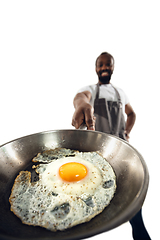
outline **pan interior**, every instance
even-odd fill
[[[147,191],[149,179],[148,171],[145,163],[141,155],[132,146],[120,139],[110,135],[98,132],[78,130],[55,130],[57,131],[52,131],[35,134],[15,140],[0,147],[0,193],[1,197],[0,202],[0,215],[0,233],[1,239],[54,239],[58,240],[69,239],[80,239],[94,235],[104,231],[107,231],[116,227],[132,218],[142,205]],[[99,151],[107,160],[112,166],[115,172],[117,179],[117,189],[114,197],[109,206],[104,211],[89,222],[81,224],[65,231],[52,232],[40,227],[29,226],[21,223],[21,220],[16,217],[10,210],[10,205],[8,201],[14,180],[20,170],[31,169],[31,159],[40,152],[47,150],[56,148],[57,147],[62,147],[82,151]]]

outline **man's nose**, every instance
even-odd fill
[[[103,72],[104,70],[108,70],[109,68],[109,66],[105,65],[103,65],[102,68]]]

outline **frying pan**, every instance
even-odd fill
[[[83,239],[112,229],[131,219],[141,208],[147,192],[149,180],[149,174],[144,160],[140,153],[129,144],[126,142],[114,136],[96,131],[74,130],[56,130],[34,134],[17,139],[5,144],[0,147],[0,240],[28,240],[64,240]],[[79,150],[80,151],[99,151],[107,160],[112,166],[115,172],[117,180],[117,189],[115,195],[110,204],[105,210],[90,221],[76,226],[72,228],[62,231],[52,232],[40,227],[29,226],[21,223],[21,220],[14,215],[10,210],[9,198],[14,180],[18,173],[22,170],[28,169],[31,164],[31,159],[39,153],[48,149],[53,149],[57,147],[61,147]]]

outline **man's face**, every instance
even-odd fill
[[[103,55],[102,55],[98,58],[96,66],[96,72],[98,76],[99,80],[99,83],[102,84],[108,84],[110,82],[111,76],[113,72],[114,68],[114,62],[113,58],[106,54],[105,54]]]

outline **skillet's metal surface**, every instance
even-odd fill
[[[114,228],[127,221],[133,217],[137,211],[139,211],[145,198],[148,187],[149,177],[147,167],[141,155],[130,145],[124,141],[116,137],[106,134],[98,132],[79,130],[57,130],[33,134],[10,142],[0,147],[0,207],[0,239],[9,240],[19,239],[42,240],[65,240],[82,239]],[[22,224],[20,220],[10,211],[10,205],[8,201],[14,180],[19,171],[26,169],[33,157],[39,152],[49,149],[53,149],[57,147],[63,147],[72,149],[76,149],[80,151],[99,151],[108,161],[113,167],[117,177],[117,190],[115,196],[108,207],[104,211],[89,222],[79,225],[65,231],[55,233],[39,227],[35,227]]]

